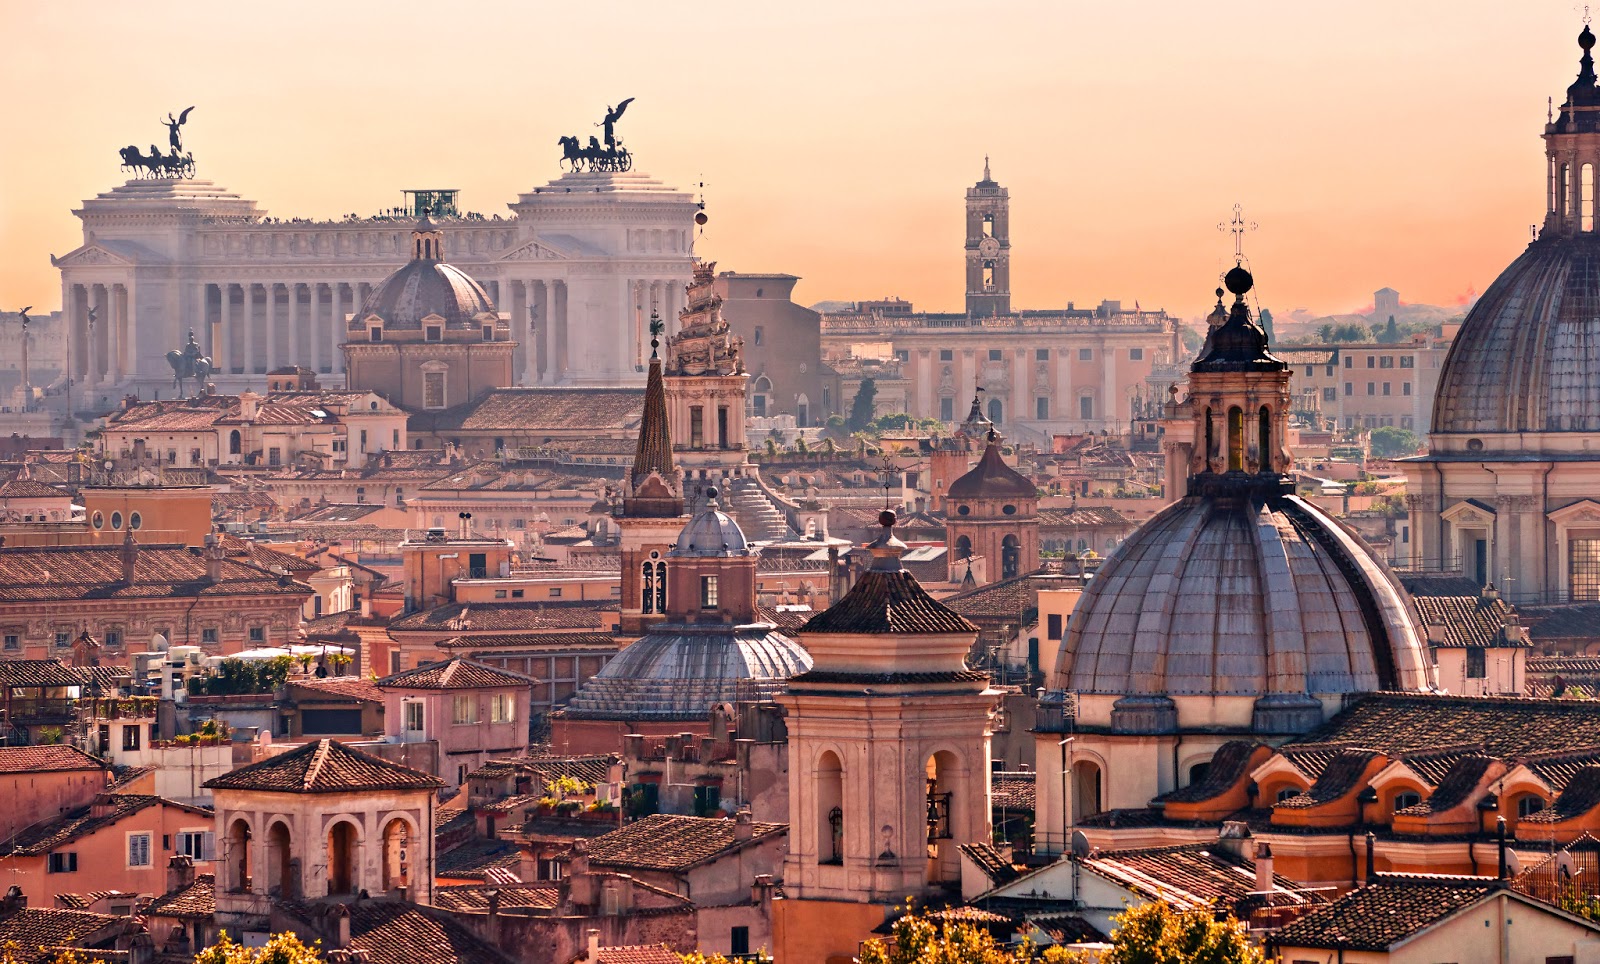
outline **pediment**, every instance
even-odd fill
[[[1476,500],[1465,500],[1451,506],[1440,513],[1440,518],[1454,525],[1482,525],[1492,523],[1496,516],[1495,509]]]
[[[1546,514],[1549,520],[1558,524],[1593,523],[1600,523],[1600,503],[1593,500],[1584,499]]]
[[[136,259],[121,253],[100,242],[90,242],[60,257],[51,256],[52,265],[59,268],[112,266],[132,266],[140,263]]]
[[[570,255],[545,242],[535,240],[531,240],[503,254],[498,261],[568,260]]]

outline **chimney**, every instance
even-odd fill
[[[206,534],[205,539],[205,546],[203,550],[206,566],[207,580],[214,584],[221,581],[222,575],[222,562],[225,554],[215,534]]]
[[[1426,638],[1428,643],[1436,645],[1444,643],[1444,624],[1436,620],[1430,620],[1426,625]]]
[[[601,944],[600,941],[600,930],[592,928],[587,931],[587,948],[585,958],[586,964],[598,964]]]
[[[772,876],[768,874],[761,874],[754,877],[752,885],[752,902],[760,911],[763,918],[770,919],[771,911],[771,903],[775,889]]]
[[[334,932],[331,941],[335,949],[342,949],[348,946],[351,938],[350,917],[350,912],[347,906],[341,903],[332,905],[327,915],[332,918],[330,929]]]
[[[1507,836],[1506,821],[1504,816],[1498,816],[1497,821],[1498,868],[1498,879],[1504,881],[1508,878]]]
[[[240,405],[240,419],[249,423],[257,418],[261,396],[247,389],[238,396]]]
[[[488,942],[498,947],[501,942],[501,918],[499,913],[500,901],[500,893],[498,889],[491,887],[485,893],[487,904],[486,938]]]
[[[1492,583],[1488,583],[1481,589],[1481,598],[1485,601],[1491,601],[1499,598],[1499,594],[1497,589]]]
[[[27,908],[28,901],[23,891],[19,885],[13,884],[9,888],[0,904],[0,916],[9,916]]]
[[[169,859],[167,878],[167,893],[171,894],[183,890],[192,884],[195,879],[195,871],[193,858],[186,854],[176,854]]]
[[[138,548],[131,526],[125,532],[121,550],[121,573],[122,581],[126,586],[134,583],[138,553]]]
[[[1260,842],[1257,847],[1255,861],[1256,891],[1264,893],[1271,892],[1274,888],[1273,858],[1270,846],[1267,842]]]
[[[598,902],[597,880],[590,872],[586,841],[580,838],[574,841],[567,863],[566,872],[569,899],[573,904],[592,907]]]
[[[736,813],[735,820],[734,837],[736,841],[747,841],[753,838],[753,823],[751,811],[747,809],[741,809]]]
[[[1365,882],[1371,883],[1375,876],[1375,834],[1369,830],[1365,837],[1365,863],[1366,875]]]

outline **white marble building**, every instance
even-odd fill
[[[266,372],[294,364],[328,375],[342,371],[341,343],[346,321],[375,286],[409,258],[412,220],[395,216],[327,221],[271,218],[255,203],[205,180],[131,180],[81,204],[84,244],[52,261],[61,271],[64,311],[70,320],[71,365],[85,398],[97,400],[136,390],[145,397],[171,390],[172,376],[163,354],[181,345],[191,327],[220,369],[215,381],[225,393],[264,387]],[[695,206],[691,195],[637,173],[569,173],[516,198],[505,218],[438,218],[448,259],[482,283],[512,323],[517,384],[606,386],[643,385],[651,304],[675,322],[690,278]]]

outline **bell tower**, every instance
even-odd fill
[[[991,178],[987,155],[982,179],[967,190],[965,255],[966,269],[966,310],[969,316],[1010,315],[1009,232],[1009,192]]]

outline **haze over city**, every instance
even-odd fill
[[[365,215],[398,202],[402,187],[459,187],[464,207],[487,214],[557,174],[557,135],[590,129],[603,106],[635,96],[624,134],[643,169],[676,185],[703,184],[710,219],[696,250],[735,269],[798,273],[800,302],[900,296],[930,310],[954,310],[961,300],[959,198],[988,155],[1013,198],[1013,303],[1029,308],[1120,299],[1193,317],[1202,311],[1232,244],[1216,228],[1237,201],[1261,228],[1245,239],[1265,305],[1320,314],[1362,310],[1376,286],[1396,286],[1407,301],[1452,305],[1483,289],[1539,221],[1541,156],[1535,138],[1547,96],[1570,82],[1572,26],[1582,15],[1568,3],[1124,4],[817,3],[794,9],[750,4],[441,4],[412,2],[221,5],[206,9],[104,3],[10,4],[4,14],[9,52],[0,62],[16,138],[0,160],[0,290],[7,305],[59,306],[60,288],[48,260],[80,242],[71,207],[118,182],[117,149],[147,144],[166,110],[198,105],[184,134],[203,175],[283,218]]]

